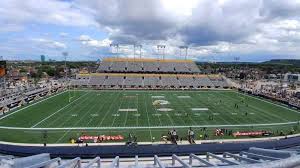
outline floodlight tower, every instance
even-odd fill
[[[66,62],[67,60],[68,52],[64,51],[66,52],[62,52],[62,54],[64,57],[64,65],[65,77],[65,81],[68,88],[69,104],[71,102],[70,89],[70,83],[68,83],[67,76],[67,67]]]
[[[160,54],[160,50],[162,50],[162,55],[164,61],[165,58],[165,50],[166,46],[164,45],[157,45],[157,51],[159,56]]]
[[[142,45],[140,45],[134,44],[134,59],[136,54],[136,49],[139,49],[139,57],[141,60],[141,55]]]
[[[114,47],[116,50],[117,57],[118,57],[119,51],[119,44],[110,44],[110,48],[111,46],[113,50]]]
[[[67,78],[67,69],[66,62],[68,54],[68,52],[64,51],[66,52],[62,52],[62,54],[64,57],[64,65],[65,77],[65,81]]]
[[[187,59],[188,51],[188,46],[181,46],[179,47],[180,49],[180,56],[182,56],[182,50],[186,51],[185,52],[185,61]]]

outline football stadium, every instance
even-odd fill
[[[0,6],[0,168],[173,168],[300,168],[300,22],[300,1],[286,0],[269,1],[263,0],[246,1],[210,0],[55,0],[32,1],[1,0]]]
[[[277,134],[282,131],[297,130],[299,125],[300,112],[263,98],[259,98],[231,88],[229,81],[225,77],[218,75],[203,75],[195,63],[189,60],[168,60],[109,58],[100,63],[97,73],[89,74],[77,74],[76,79],[72,80],[66,89],[58,93],[49,94],[49,90],[40,90],[27,96],[33,98],[44,96],[41,100],[26,104],[24,100],[14,100],[20,107],[1,117],[1,139],[7,141],[29,143],[41,143],[41,135],[47,134],[47,143],[68,143],[72,138],[76,139],[81,136],[110,136],[120,138],[116,141],[126,141],[126,137],[130,134],[135,135],[140,142],[160,141],[163,135],[167,135],[169,130],[175,129],[180,134],[185,135],[188,129],[192,128],[198,136],[196,139],[201,139],[200,136],[204,136],[210,139],[218,139],[239,138],[238,132],[245,131],[253,132],[263,131],[267,134]],[[232,133],[223,136],[215,135],[217,129],[225,129]],[[11,136],[12,132],[19,133]]]
[[[9,155],[2,156],[3,164],[7,161],[14,161],[14,165],[28,164],[38,167],[53,165],[67,167],[71,165],[75,167],[103,165],[114,167],[136,165],[164,167],[168,165],[172,167],[219,166],[241,166],[258,165],[267,167],[271,164],[276,167],[287,161],[292,167],[298,164],[297,154],[299,140],[298,136],[300,113],[297,109],[279,102],[236,88],[231,80],[220,74],[203,74],[196,63],[190,60],[126,58],[108,58],[100,62],[95,73],[77,73],[75,77],[62,85],[49,88],[45,87],[26,92],[21,96],[14,97],[2,102],[0,123],[1,153],[27,157],[19,158]],[[95,159],[87,161],[78,157],[74,159],[61,162],[61,158],[73,158],[77,156]],[[200,158],[198,154],[205,155],[206,159]],[[288,149],[284,151],[273,150],[282,148]],[[98,156],[113,159],[104,160]],[[121,161],[119,157],[128,158]],[[185,162],[187,154],[189,162]]]

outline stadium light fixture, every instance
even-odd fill
[[[110,47],[115,48],[116,48],[117,52],[116,53],[118,58],[119,54],[119,44],[110,44]]]
[[[166,45],[157,45],[157,47],[158,57],[160,54],[160,50],[162,50],[162,57],[164,61],[165,57],[165,51]]]
[[[142,45],[134,44],[134,59],[136,54],[136,50],[138,47],[139,51],[139,56],[141,60],[141,53]]]
[[[62,54],[64,57],[64,66],[65,74],[65,78],[67,78],[67,74],[66,61],[68,54],[68,52],[64,51],[66,52],[62,52]]]
[[[188,46],[179,46],[180,50],[180,56],[182,56],[182,50],[186,51],[185,52],[185,61],[187,59],[188,51]]]

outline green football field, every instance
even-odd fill
[[[67,91],[44,99],[15,110],[0,118],[0,141],[26,142],[41,143],[46,138],[49,143],[67,143],[70,137],[75,138],[83,134],[94,135],[122,135],[126,137],[128,133],[132,133],[136,135],[140,141],[150,141],[154,136],[158,141],[162,134],[166,134],[168,130],[174,128],[178,130],[180,136],[185,136],[187,130],[190,126],[195,129],[196,133],[200,134],[204,126],[209,129],[211,135],[214,128],[228,128],[235,130],[287,130],[298,125],[300,118],[300,112],[288,108],[270,101],[242,94],[235,91],[171,91],[107,91],[85,90],[79,90],[75,91]],[[43,127],[49,129],[47,132],[43,131]]]

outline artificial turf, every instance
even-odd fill
[[[58,130],[47,131],[47,141],[51,143],[59,143],[68,142],[70,137],[78,137],[83,133],[91,135],[99,135],[104,134],[125,136],[130,132],[136,134],[141,141],[151,141],[154,136],[157,140],[163,134],[167,133],[168,129],[176,128],[183,137],[190,125],[193,128],[200,134],[203,127],[226,128],[230,128],[234,130],[255,130],[259,129],[278,130],[283,129],[288,131],[292,125],[259,125],[264,124],[296,122],[300,121],[300,114],[296,111],[280,105],[277,105],[272,102],[233,91],[218,90],[194,91],[159,91],[115,90],[71,90],[45,99],[35,104],[28,105],[12,112],[6,116],[0,118],[0,141],[27,142],[32,142],[37,143],[42,141],[45,131],[36,130],[42,128],[58,128]],[[32,128],[32,130],[10,130],[2,127],[13,127]],[[70,128],[76,128],[71,131]]]

